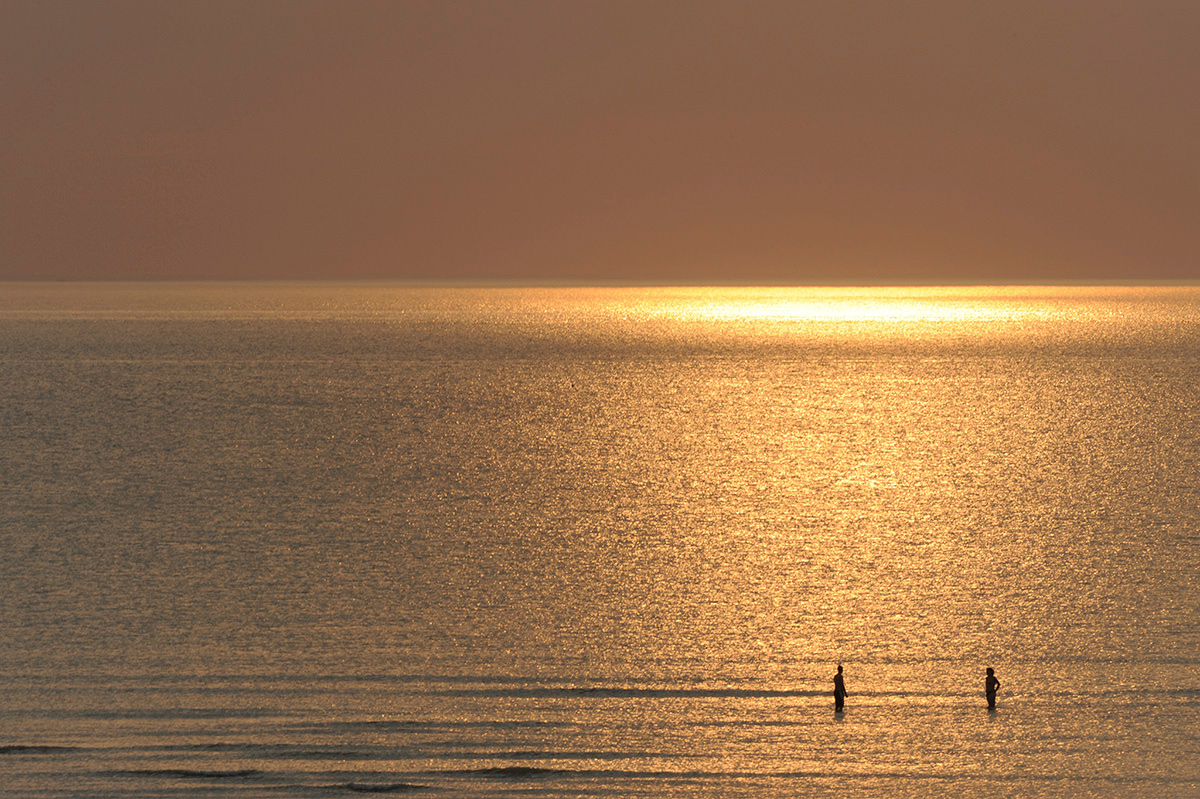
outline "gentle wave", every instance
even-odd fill
[[[145,721],[164,720],[259,720],[265,718],[285,718],[299,716],[303,711],[290,711],[278,708],[257,707],[249,708],[216,707],[212,708],[118,708],[92,709],[49,709],[38,713],[44,718],[96,720],[100,721],[117,720]]]
[[[182,779],[241,779],[263,775],[262,771],[255,769],[217,770],[207,770],[176,768],[166,768],[162,769],[136,769],[107,772],[111,774],[156,777],[170,777]]]
[[[258,757],[284,760],[353,759],[358,760],[378,758],[381,754],[342,746],[325,747],[308,745],[212,742],[214,743],[183,744],[141,747],[141,751],[154,752],[197,752],[226,754]]]
[[[569,769],[546,767],[518,766],[497,766],[472,769],[432,771],[427,773],[431,776],[454,777],[478,777],[514,780],[559,778],[564,779],[598,779],[691,781],[696,780],[763,779],[824,778],[845,775],[834,771],[799,771],[777,772],[684,770],[649,769],[645,770],[621,769]]]
[[[512,729],[552,730],[578,726],[575,722],[566,722],[543,720],[497,720],[427,721],[407,719],[401,720],[379,719],[363,719],[365,720],[335,721],[302,725],[295,728],[303,731],[358,732],[444,732],[473,729],[499,730]]]
[[[323,786],[327,790],[343,790],[360,793],[404,793],[423,790],[429,790],[430,786],[410,783],[365,783],[351,782],[346,783]]]
[[[646,698],[775,698],[824,696],[832,692],[821,690],[790,690],[739,688],[615,687],[591,686],[569,687],[535,686],[497,689],[480,688],[470,689],[448,689],[432,692],[442,696],[463,697],[508,697],[517,698],[540,697]]]
[[[500,766],[476,769],[454,770],[446,770],[434,773],[446,775],[476,775],[488,777],[513,778],[524,778],[559,775],[573,776],[586,773],[582,771],[568,770],[527,766]]]
[[[557,778],[566,780],[593,779],[625,780],[692,781],[826,779],[888,779],[933,782],[968,780],[979,782],[1010,783],[1020,780],[1036,783],[1094,782],[1097,778],[1087,775],[1009,773],[1005,772],[952,771],[832,770],[785,770],[781,771],[695,770],[564,769],[547,767],[499,766],[484,768],[425,772],[428,776],[451,777],[475,777],[511,780],[536,780]],[[1116,784],[1188,785],[1195,783],[1185,777],[1142,776],[1104,777],[1101,782]]]

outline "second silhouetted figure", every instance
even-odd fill
[[[844,708],[844,703],[846,695],[846,691],[843,676],[843,667],[839,664],[837,668],[837,672],[833,679],[834,689],[835,712],[842,712]]]
[[[986,669],[985,692],[989,710],[994,710],[996,706],[996,695],[997,691],[1000,686],[1000,681],[995,677],[993,668],[989,667]]]

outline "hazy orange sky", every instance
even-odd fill
[[[0,9],[0,279],[193,278],[365,278],[757,283],[925,283],[1200,279],[1200,2],[1151,0],[690,2],[552,0],[548,2],[167,0],[2,0]]]

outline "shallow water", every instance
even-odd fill
[[[0,794],[15,796],[335,796],[377,791],[475,796],[1195,796],[1200,790],[1200,480],[1200,288],[740,289],[465,289],[287,284],[0,285],[0,475]],[[830,680],[839,661],[847,668],[848,711],[833,714]],[[985,665],[1002,679],[999,710],[989,714],[981,694]]]

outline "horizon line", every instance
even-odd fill
[[[1111,279],[1070,279],[1027,281],[1002,281],[986,280],[950,282],[904,281],[880,282],[864,282],[860,281],[787,283],[781,282],[688,281],[565,279],[550,280],[517,278],[435,279],[336,277],[276,278],[211,278],[180,277],[176,278],[0,278],[0,284],[50,285],[124,285],[147,284],[182,285],[194,284],[213,285],[348,285],[426,288],[723,288],[738,289],[777,288],[815,289],[834,288],[914,288],[1111,287],[1200,287],[1200,279],[1149,279],[1133,280]]]

